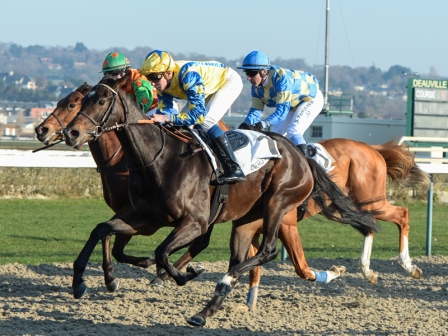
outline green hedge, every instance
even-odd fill
[[[70,197],[77,198],[81,197],[88,198],[102,198],[102,188],[100,174],[93,168],[7,168],[0,168],[0,197],[21,198],[39,198],[37,197],[48,198]]]
[[[77,198],[81,197],[94,198],[102,198],[102,189],[100,175],[94,168],[0,168],[0,197],[21,198],[36,198],[40,197],[47,198],[72,197]],[[417,200],[427,200],[427,188],[423,186],[412,188],[408,188],[400,186],[394,183],[388,186],[388,199],[401,202],[411,202]],[[434,177],[434,193],[436,201],[440,192],[445,191],[448,180],[448,175],[439,174]]]

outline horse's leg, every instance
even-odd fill
[[[297,226],[297,211],[294,210],[285,215],[279,228],[279,238],[282,242],[293,264],[297,275],[303,279],[311,281],[315,281],[327,283],[338,277],[345,272],[345,267],[341,266],[333,266],[327,271],[321,271],[317,272],[310,269],[307,263]],[[310,217],[316,213],[310,212]],[[309,211],[314,211],[311,207]]]
[[[165,270],[175,281],[177,285],[182,286],[199,275],[195,272],[187,269],[187,273],[183,273],[171,264],[168,259],[171,254],[176,252],[184,247],[192,244],[194,240],[204,234],[207,234],[207,219],[204,219],[202,225],[194,218],[187,214],[182,220],[180,224],[174,228],[172,232],[168,236],[156,249],[154,253],[156,264]]]
[[[195,257],[206,248],[208,247],[210,240],[211,234],[213,230],[214,225],[212,223],[205,234],[197,238],[193,241],[189,247],[188,251],[177,260],[173,265],[176,269],[180,270],[186,265]],[[162,271],[157,273],[160,274],[150,282],[152,285],[163,286],[163,284],[169,277],[168,273],[162,270]],[[196,272],[198,276],[205,271],[205,267],[199,266],[194,268],[193,267],[189,268],[188,272]]]
[[[267,203],[264,204],[263,229],[263,238],[259,250],[255,256],[249,259],[246,259],[247,254],[253,234],[248,241],[242,240],[232,234],[232,255],[238,255],[237,259],[231,259],[229,271],[224,276],[217,284],[213,298],[201,312],[188,319],[187,322],[192,325],[199,326],[205,326],[206,318],[215,314],[219,309],[224,299],[231,291],[242,274],[256,267],[275,259],[278,253],[277,243],[278,231],[281,220],[285,214],[285,195],[278,195],[277,193],[267,197]],[[305,194],[302,200],[309,194]],[[311,185],[308,191],[311,192]],[[302,186],[304,190],[307,186]]]
[[[250,225],[237,225],[245,222],[241,219],[233,222],[231,237],[230,239],[231,255],[228,271],[230,270],[235,266],[246,260],[251,243],[256,235],[252,229],[251,231]],[[190,325],[197,326],[205,326],[206,318],[213,315],[218,311],[227,295],[236,283],[236,281],[229,284],[229,291],[222,293],[216,293],[212,299],[201,312],[187,319],[187,321]],[[253,224],[257,222],[252,222]]]
[[[90,257],[98,241],[109,235],[117,233],[132,235],[136,234],[137,232],[132,226],[126,223],[122,219],[114,218],[109,221],[98,224],[91,233],[85,245],[73,265],[74,273],[72,285],[74,298],[79,299],[86,292],[87,288],[82,277]]]
[[[361,255],[358,263],[361,269],[363,277],[371,284],[376,284],[378,280],[378,274],[370,269],[370,261],[373,242],[374,234],[372,231],[371,233],[365,236],[364,238]]]
[[[116,235],[114,243],[112,250],[112,255],[117,261],[117,262],[130,264],[136,266],[144,268],[148,268],[154,263],[152,258],[146,257],[136,257],[128,255],[124,253],[124,249],[127,244],[131,240],[132,236],[122,235]]]
[[[255,311],[258,297],[258,293],[261,276],[261,267],[257,266],[249,271],[249,291],[247,295],[246,304],[239,308],[246,311]],[[259,242],[260,234],[256,234],[253,238],[249,250],[248,254],[248,258],[252,258],[258,252],[259,246]]]
[[[114,292],[118,288],[119,282],[111,275],[114,269],[113,264],[111,259],[110,246],[111,235],[106,235],[105,237],[101,238],[102,242],[103,261],[102,268],[103,268],[105,284],[109,292]]]
[[[408,244],[409,228],[410,230],[409,219],[409,209],[405,207],[401,206],[394,206],[385,201],[383,206],[381,209],[382,213],[375,217],[380,220],[393,222],[397,225],[399,232],[399,257],[398,261],[400,265],[404,268],[407,274],[413,278],[418,279],[422,279],[422,273],[421,269],[417,266],[413,264],[409,254]]]

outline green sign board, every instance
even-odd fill
[[[448,138],[448,80],[434,80],[409,78],[407,86],[407,113],[406,118],[407,120],[406,135],[410,136],[433,137],[444,137]]]

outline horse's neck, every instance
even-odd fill
[[[101,135],[96,141],[89,142],[89,147],[93,158],[98,167],[101,168],[111,163],[112,158],[113,159],[117,160],[123,157],[123,153],[120,149],[121,145],[115,133],[116,132],[106,132]]]
[[[144,119],[142,113],[132,101],[119,89],[121,97],[117,106],[121,111],[117,113],[120,117],[119,123],[128,124],[123,129],[115,132],[123,148],[129,167],[136,168],[146,167],[157,160],[156,166],[165,165],[158,159],[162,151],[165,157],[171,147],[170,153],[178,153],[181,149],[182,143],[176,140],[177,149],[172,147],[171,143],[174,139],[168,136],[157,126],[153,124],[138,124],[138,121]]]

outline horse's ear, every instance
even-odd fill
[[[83,84],[76,89],[75,91],[77,91],[84,95],[89,91],[90,91],[91,87],[87,82],[83,82],[85,83]]]

